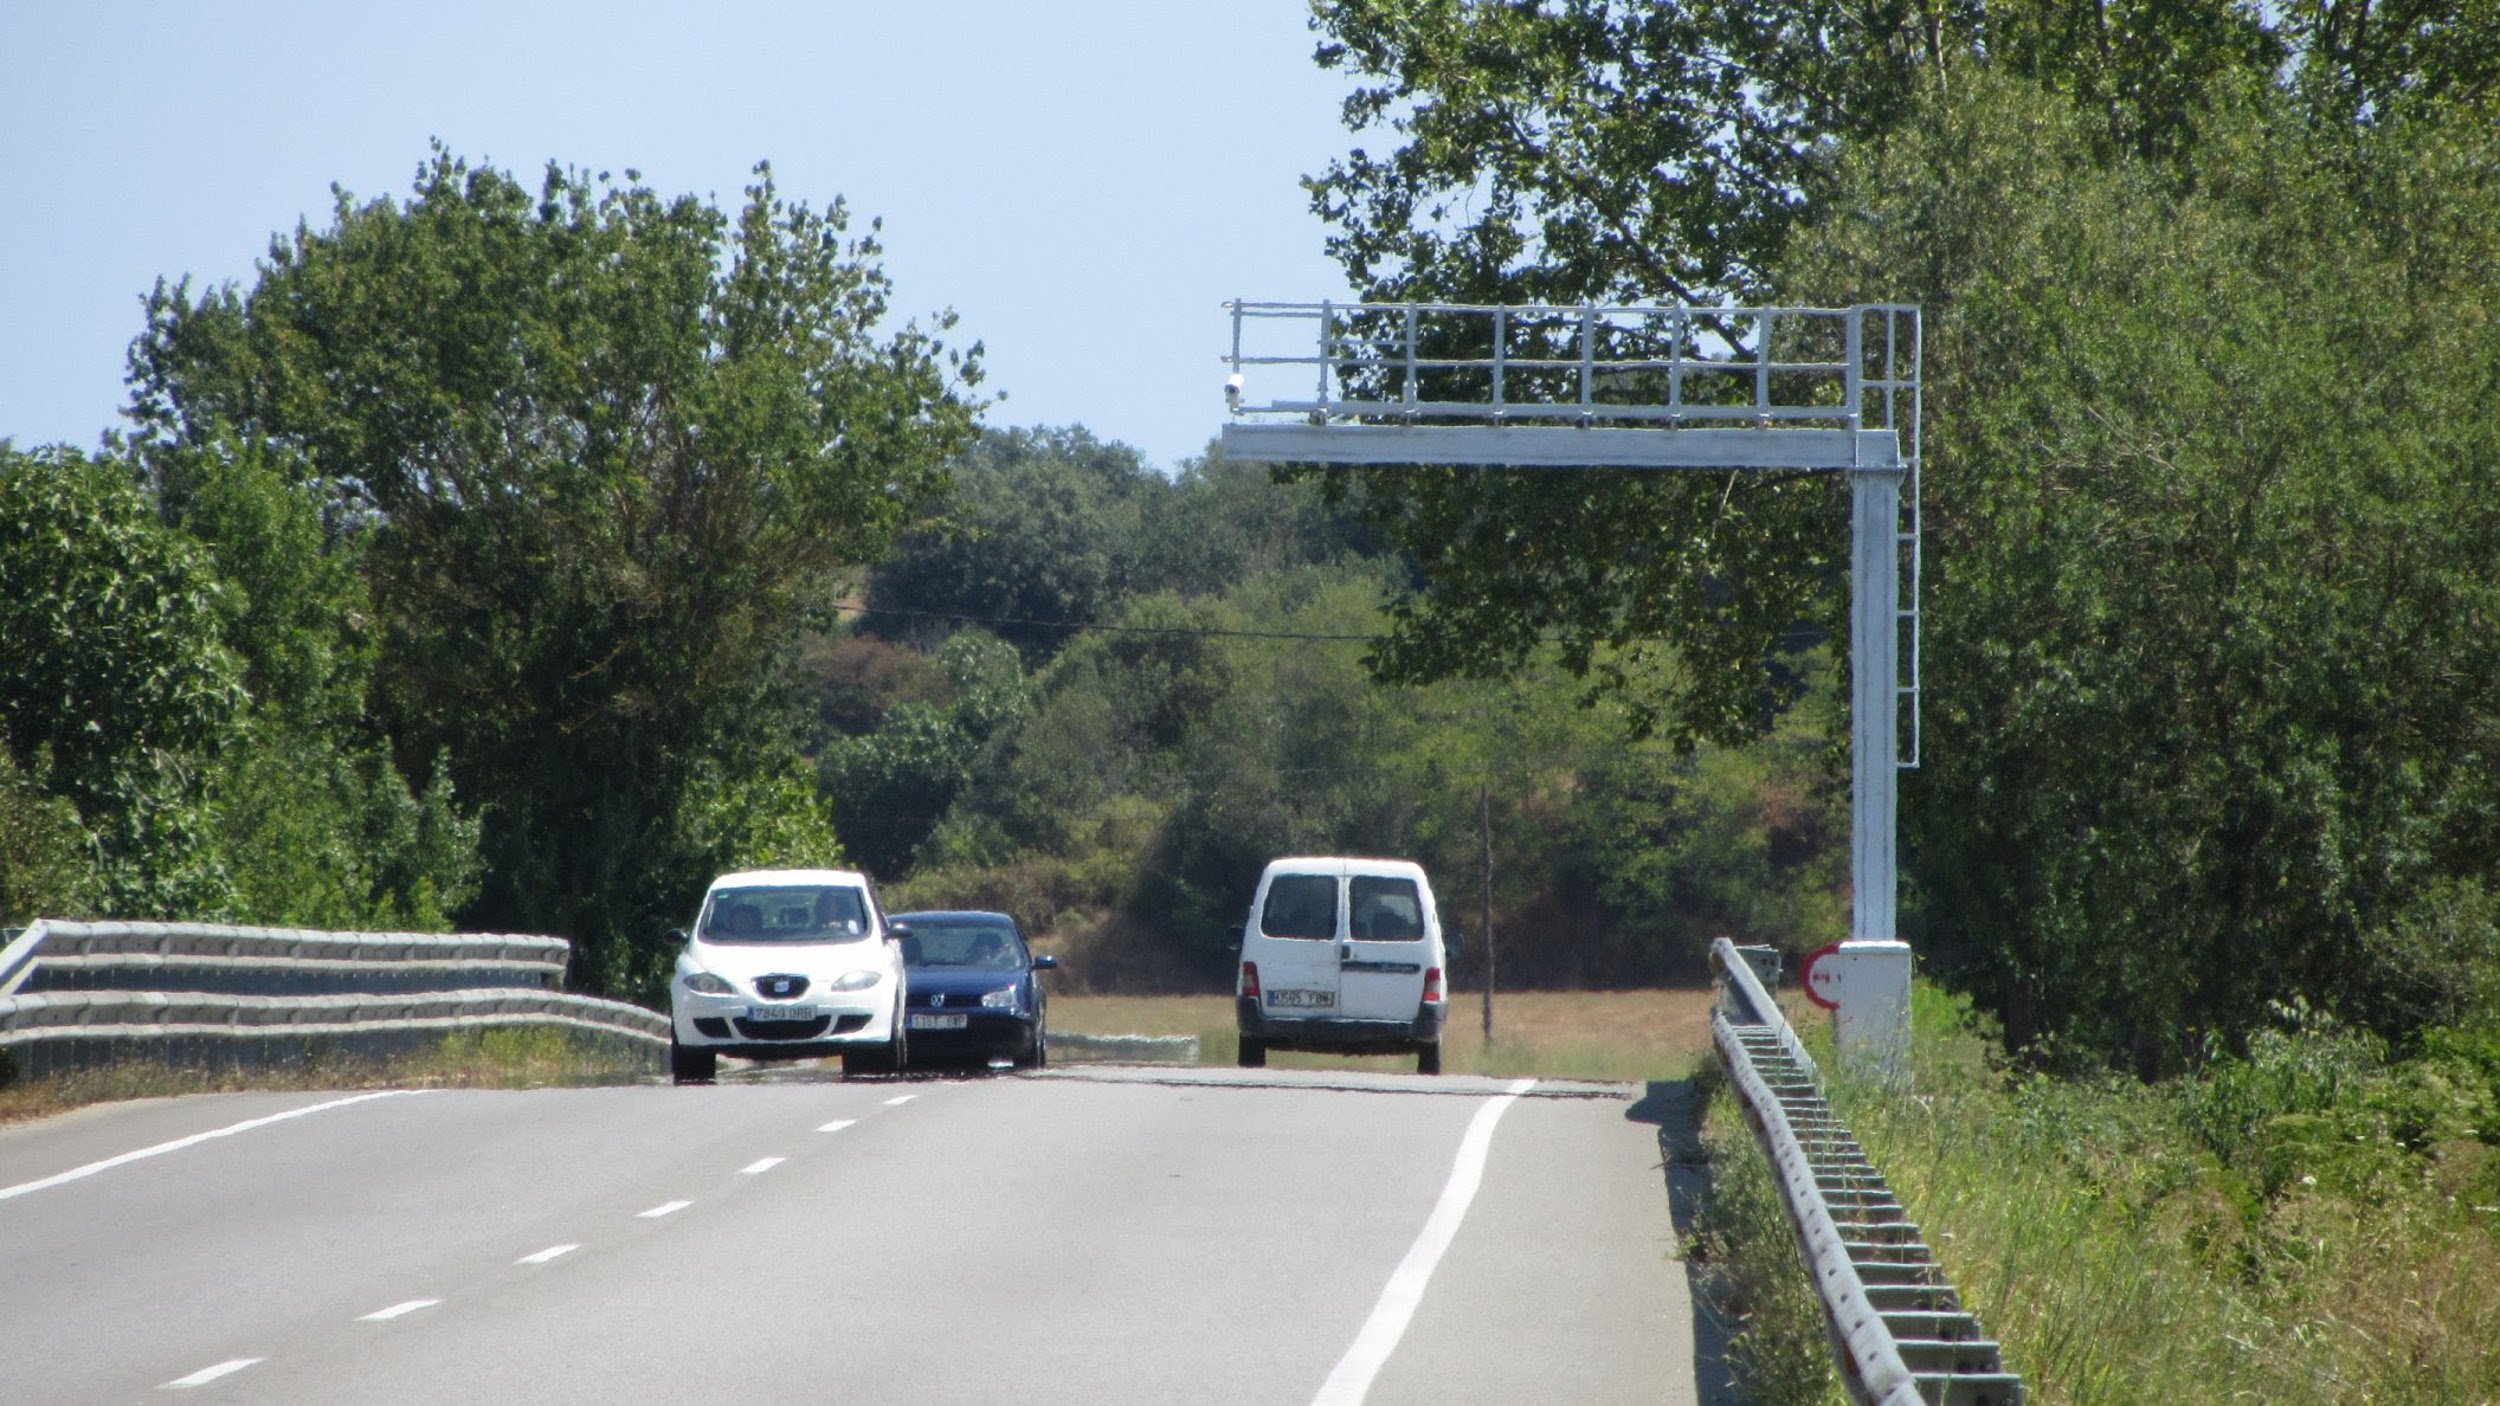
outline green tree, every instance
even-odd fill
[[[2194,1056],[2207,1032],[2235,1039],[2267,1023],[2269,1004],[2299,996],[2343,1018],[2395,1035],[2488,1007],[2500,960],[2491,877],[2500,867],[2493,738],[2500,737],[2500,423],[2488,401],[2500,374],[2500,330],[2474,310],[2500,302],[2500,145],[2486,117],[2436,114],[2324,137],[2276,110],[2214,127],[2193,190],[2154,170],[2088,160],[2089,134],[2018,86],[1996,85],[1854,171],[1854,207],[1800,251],[1793,288],[1842,298],[1908,270],[1929,310],[1927,766],[1905,790],[1905,829],[1932,961],[1992,1000],[2018,1046],[2049,1038],[2156,1073]]]
[[[658,980],[661,931],[719,856],[696,837],[729,833],[683,813],[748,782],[770,792],[787,770],[777,668],[835,569],[874,560],[971,431],[979,350],[958,354],[915,324],[892,328],[875,236],[851,237],[841,203],[821,212],[782,199],[765,167],[737,212],[551,166],[535,192],[499,170],[472,167],[437,147],[405,202],[338,197],[330,226],[277,240],[251,289],[159,284],[133,355],[134,416],[160,450],[240,435],[299,464],[331,534],[355,537],[378,636],[371,704],[405,771],[441,752],[461,794],[485,799],[484,880],[469,920],[573,935],[580,978],[619,992]]]
[[[903,703],[889,710],[873,733],[833,741],[819,759],[821,783],[832,804],[834,817],[858,861],[870,872],[884,878],[901,878],[917,851],[973,777],[975,764],[994,735],[1014,730],[1029,708],[1024,677],[1016,650],[995,636],[968,628],[949,640],[937,657],[948,679],[947,698],[931,703]]]
[[[199,546],[157,522],[128,462],[54,446],[23,454],[0,442],[0,661],[0,721],[22,785],[44,785],[70,807],[42,806],[37,867],[60,876],[66,823],[73,817],[92,835],[100,865],[94,890],[44,881],[49,893],[87,893],[97,908],[121,917],[217,917],[231,910],[232,886],[208,828],[200,761],[214,749],[245,702],[238,660],[219,638],[220,585]]]
[[[903,534],[867,579],[865,628],[931,648],[971,621],[1017,646],[1028,663],[1039,665],[1067,643],[1074,627],[1093,621],[1115,595],[1130,587],[1136,568],[1142,512],[1165,486],[1131,447],[1099,440],[1080,426],[986,431],[957,462],[932,521]]]

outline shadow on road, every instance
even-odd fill
[[[1626,1109],[1625,1119],[1655,1126],[1672,1221],[1680,1245],[1688,1244],[1710,1189],[1707,1153],[1700,1138],[1701,1096],[1690,1080],[1648,1082],[1644,1094]],[[1728,1327],[1716,1308],[1709,1273],[1688,1255],[1682,1257],[1691,1308],[1697,1399],[1703,1406],[1735,1406],[1740,1399],[1727,1370]]]

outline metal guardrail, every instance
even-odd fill
[[[525,1026],[570,1028],[656,1050],[668,1041],[668,1018],[637,1006],[557,990],[570,948],[563,939],[537,936],[335,932],[190,923],[44,921],[12,936],[0,952],[0,1050],[20,1072],[41,1073],[107,1058],[144,1055],[174,1062],[297,1063],[313,1050],[370,1054],[400,1051],[456,1030]]]
[[[1809,1273],[1814,1279],[1842,1381],[1853,1401],[1890,1406],[2019,1406],[2025,1395],[2021,1378],[2004,1370],[2000,1349],[1962,1304],[1920,1232],[1822,1094],[1817,1068],[1740,948],[1722,938],[1711,948],[1720,994],[1712,1019],[1713,1041],[1774,1174]]]

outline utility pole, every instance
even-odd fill
[[[1491,915],[1491,890],[1493,875],[1489,828],[1489,803],[1485,784],[1479,783],[1479,811],[1482,864],[1480,940],[1483,946],[1484,975],[1481,1011],[1482,1033],[1488,1048],[1494,1041],[1494,994],[1496,970],[1494,938]]]

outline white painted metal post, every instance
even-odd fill
[[[1855,940],[1890,940],[1897,937],[1894,829],[1897,788],[1897,523],[1901,468],[1887,467],[1852,470],[1851,639],[1852,695],[1852,876],[1854,896],[1851,938]]]
[[[1837,956],[1842,995],[1834,1035],[1844,1065],[1893,1078],[1906,1072],[1910,964],[1908,946],[1898,940],[1896,829],[1898,761],[1898,512],[1903,470],[1896,464],[1852,470],[1852,936]]]

